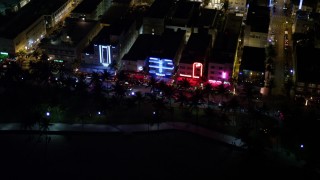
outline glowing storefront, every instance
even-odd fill
[[[173,61],[170,59],[164,59],[153,57],[149,57],[148,60],[149,74],[152,75],[164,77],[170,77],[173,75],[174,67]]]

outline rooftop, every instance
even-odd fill
[[[251,26],[251,31],[255,32],[259,32],[268,33],[270,20],[270,11],[269,7],[251,5],[249,8],[247,16],[247,20],[246,24]]]
[[[255,47],[244,46],[243,51],[242,59],[240,68],[243,70],[247,70],[260,72],[264,72],[265,68],[264,62],[265,60],[265,48],[261,48]]]
[[[82,13],[89,14],[95,11],[97,7],[103,0],[84,0],[71,12],[74,13]]]
[[[178,50],[178,49],[183,42],[185,34],[185,30],[179,30],[176,32],[170,29],[166,29],[163,33],[162,35],[158,35],[144,34],[139,35],[137,39],[134,44],[130,50],[123,58],[125,60],[134,60],[132,61],[140,60],[144,59],[150,56],[153,56],[161,58],[174,59],[175,56]]]
[[[320,57],[320,50],[315,48],[297,46],[296,50],[297,58],[297,68],[296,73],[298,82],[319,83],[320,83],[319,75],[320,69],[320,60],[314,57]]]
[[[78,44],[93,28],[95,26],[98,24],[98,21],[90,20],[84,20],[76,18],[66,18],[65,21],[66,22],[66,26],[57,34],[52,36],[50,41],[51,45],[61,45],[63,44],[72,46]],[[68,37],[71,43],[69,43],[63,39],[68,36]]]
[[[222,32],[218,33],[215,41],[212,55],[212,62],[219,63],[233,63],[234,59],[234,56],[236,51],[238,39],[238,35],[227,31],[226,32]]]
[[[168,13],[175,3],[176,0],[155,0],[151,6],[150,7],[145,17],[154,18],[162,18],[164,19],[168,14]]]
[[[198,17],[196,23],[197,21],[198,27],[213,27],[215,22],[216,16],[218,15],[219,11],[215,9],[210,9],[202,8],[201,10],[200,8],[200,13]]]
[[[196,61],[198,61],[202,62],[206,59],[203,58],[206,58],[208,48],[210,48],[212,38],[210,34],[200,33],[192,33],[182,54],[180,62],[183,63],[192,63]]]
[[[10,39],[14,38],[20,33],[27,28],[38,19],[43,15],[47,15],[51,14],[59,8],[65,3],[68,1],[66,0],[49,0],[45,1],[37,0],[33,0],[25,6],[13,16],[0,18],[1,22],[2,22],[2,26],[0,29],[0,36],[6,38]]]
[[[155,43],[156,43],[159,41],[160,37],[160,35],[142,34],[140,34],[127,54],[124,55],[123,60],[130,60],[134,61],[139,60],[144,60],[148,57],[150,50],[151,52],[151,47],[153,47]]]
[[[112,5],[107,11],[101,18],[101,23],[105,24],[109,24],[109,25],[114,23],[120,20],[125,18],[128,11],[130,9],[128,4],[115,4],[117,5]]]

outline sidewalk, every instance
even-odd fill
[[[184,131],[192,133],[209,138],[231,145],[241,148],[246,148],[243,141],[235,137],[201,127],[192,124],[181,122],[167,122],[165,123],[155,123],[151,125],[145,124],[126,124],[116,125],[108,124],[110,125],[100,124],[74,124],[54,123],[49,126],[48,134],[76,133],[121,133],[128,134],[138,132],[160,131],[163,130],[175,130]],[[13,132],[21,132],[38,133],[39,129],[38,125],[34,126],[32,129],[28,130],[22,128],[20,123],[0,123],[0,133]],[[281,150],[265,149],[269,152],[273,152],[283,159],[285,159],[295,165],[301,167],[304,163],[300,161],[297,161],[293,154],[289,154],[289,156],[285,153],[286,151],[280,147]]]
[[[50,125],[48,130],[49,134],[53,134],[65,132],[86,132],[91,133],[95,132],[99,133],[110,132],[130,133],[139,132],[158,131],[163,130],[179,130],[193,133],[219,141],[235,146],[240,147],[244,144],[241,140],[229,135],[224,134],[217,132],[201,127],[196,126],[188,123],[178,122],[168,122],[166,123],[155,123],[151,125],[145,124],[129,124],[115,125],[109,124],[111,125],[99,124],[74,124],[54,123]],[[11,131],[21,131],[21,132],[25,131],[34,132],[39,130],[38,125],[34,126],[31,130],[26,130],[22,128],[20,123],[0,123],[0,132]]]

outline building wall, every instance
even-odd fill
[[[243,12],[243,14],[246,10],[246,0],[229,0],[229,5],[228,9],[232,11],[236,11]]]
[[[127,31],[123,31],[119,37],[117,37],[118,41],[117,46],[118,44],[118,48],[119,53],[117,53],[118,57],[116,57],[116,60],[120,62],[120,61],[126,53],[128,53],[130,49],[134,43],[136,39],[137,39],[139,34],[137,28],[137,24],[135,20],[130,26]]]
[[[122,60],[122,68],[123,70],[137,72],[142,71],[145,65],[145,60]]]
[[[234,64],[225,64],[210,62],[212,63],[208,63],[208,80],[222,81],[223,80],[228,81],[231,77],[232,79],[233,65]]]
[[[67,43],[49,44],[44,45],[43,47],[51,59],[59,59],[64,60],[68,64],[72,63],[75,59],[80,60],[81,60],[81,55],[82,51],[89,43],[98,33],[102,28],[103,27],[99,24],[101,23],[96,23],[96,24],[87,35],[84,36],[81,41],[80,41],[76,44],[75,45]]]
[[[18,34],[17,36],[12,39],[2,38],[0,40],[0,50],[4,50],[10,54],[14,54],[21,50],[28,50],[32,48],[39,43],[46,33],[45,23],[42,15],[40,18],[39,18],[26,29]]]
[[[182,77],[192,77],[193,69],[193,64],[189,63],[191,64],[187,63],[179,63],[178,75]]]
[[[268,43],[268,34],[266,33],[256,32],[252,32],[249,30],[245,30],[244,41],[244,46],[255,47],[264,48]]]
[[[193,28],[189,27],[172,26],[167,25],[164,27],[170,29],[174,29],[174,31],[175,31],[179,30],[177,29],[184,30],[186,31],[185,35],[185,39],[184,43],[186,44],[188,41],[191,35],[194,31],[193,32]]]
[[[142,30],[141,34],[150,34],[161,35],[163,32],[165,27],[164,22],[166,20],[158,18],[144,17],[143,20]]]
[[[51,17],[52,17],[51,27],[53,27],[57,25],[62,20],[72,11],[73,5],[72,7],[73,1],[74,0],[69,0],[58,9],[53,13]]]
[[[46,27],[44,19],[44,16],[41,16],[41,17],[25,30],[21,33],[25,34],[25,46],[23,47],[17,47],[18,52],[19,50],[25,48],[23,49],[29,50],[36,46],[40,41],[46,34]],[[21,36],[22,38],[24,37],[22,36]]]
[[[0,37],[0,51],[7,52],[11,54],[15,54],[16,50],[15,49],[15,44],[14,40]]]
[[[12,12],[16,12],[18,11],[24,6],[30,2],[32,1],[28,0],[19,0],[21,1],[15,0],[17,1],[11,1],[10,4],[2,3],[0,1],[0,14],[6,15],[5,14],[6,9],[8,9],[12,11]]]

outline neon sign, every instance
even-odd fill
[[[194,78],[198,78],[202,77],[203,70],[203,66],[202,63],[196,62],[194,62],[193,65],[193,72],[192,77]]]
[[[149,72],[150,74],[154,74],[158,76],[171,76],[174,69],[174,66],[172,60],[168,59],[162,59],[153,57],[149,57],[149,61],[148,59],[149,65]]]
[[[102,45],[99,45],[99,57],[100,63],[104,66],[108,66],[111,62],[111,54],[110,45],[106,46]]]

